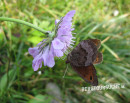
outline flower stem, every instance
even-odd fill
[[[0,17],[0,21],[6,21],[13,22],[25,25],[33,28],[45,34],[48,34],[48,31],[46,31],[28,22],[22,20],[10,18],[4,17]]]

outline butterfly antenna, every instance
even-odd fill
[[[66,73],[68,69],[68,63],[66,66],[66,69],[64,73],[63,78],[64,78]]]

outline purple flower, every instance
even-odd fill
[[[75,29],[70,27],[72,27],[72,17],[74,16],[75,12],[75,10],[71,10],[73,11],[69,11],[61,20],[56,20],[55,23],[55,31],[51,32],[48,33],[52,36],[50,36],[50,39],[45,39],[41,42],[35,47],[31,48],[29,48],[29,54],[33,56],[34,60],[33,61],[32,66],[35,72],[36,70],[37,72],[38,68],[41,68],[42,67],[42,63],[44,63],[44,66],[53,67],[55,64],[54,57],[62,57],[69,47],[70,49],[72,44],[75,41],[71,40],[75,38],[72,36],[72,31]]]

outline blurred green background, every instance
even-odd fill
[[[74,17],[73,23],[75,27],[75,34],[76,40],[75,47],[80,41],[92,38],[96,38],[101,39],[102,43],[100,50],[103,54],[103,61],[100,65],[95,65],[97,72],[99,83],[99,85],[107,85],[113,83],[121,83],[125,84],[125,88],[86,92],[81,91],[82,87],[90,87],[90,85],[85,82],[74,72],[70,65],[65,78],[62,78],[66,68],[66,63],[65,65],[66,57],[64,60],[55,58],[56,64],[53,68],[43,67],[36,72],[34,72],[32,66],[32,62],[33,58],[28,52],[28,48],[36,46],[37,43],[43,39],[44,39],[44,35],[38,31],[24,25],[14,23],[10,22],[0,22],[0,99],[1,103],[99,103],[126,103],[130,102],[130,63],[130,23],[129,14],[130,10],[129,3],[130,5],[130,0],[0,0],[0,17],[7,17],[14,18],[26,21],[36,25],[46,30],[52,30],[54,27],[54,21],[65,15],[68,11],[72,10],[76,10],[76,13]]]

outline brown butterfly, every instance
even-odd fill
[[[97,39],[88,39],[90,40],[85,40],[81,42],[68,54],[66,63],[70,63],[70,64],[75,71],[87,82],[94,86],[97,86],[98,84],[98,79],[96,74],[96,70],[93,64],[97,64],[101,63],[103,59],[102,57],[102,53],[98,52],[99,47],[100,49],[101,41]]]

